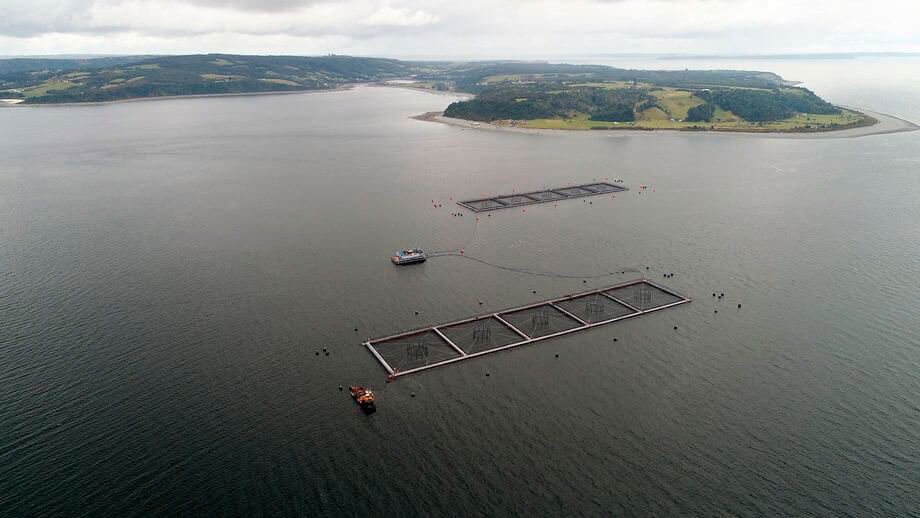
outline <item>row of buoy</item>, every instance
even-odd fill
[[[330,354],[326,347],[323,347],[322,350],[325,355],[325,356],[329,356]],[[315,351],[315,356],[319,356],[320,355],[320,351]]]
[[[724,293],[721,293],[717,295],[716,293],[713,293],[712,296],[717,298],[717,299],[721,300],[725,295]],[[738,309],[740,309],[742,305],[741,303],[738,303],[737,306]]]
[[[669,278],[673,277],[674,273],[666,273],[662,275],[665,278]]]

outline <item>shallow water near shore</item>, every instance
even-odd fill
[[[452,98],[407,89],[363,87],[325,94],[186,99],[98,106],[0,110],[0,272],[0,423],[0,516],[275,515],[710,515],[908,515],[920,508],[920,345],[920,132],[841,139],[803,140],[692,134],[607,138],[480,131],[413,120],[415,114],[443,109]],[[692,304],[384,383],[385,372],[360,342],[365,338],[634,279],[643,274],[695,299]],[[605,179],[623,178],[630,192],[492,212],[479,217],[454,205],[457,199]],[[468,243],[465,254],[491,263],[567,275],[623,274],[589,280],[527,276],[451,255],[400,269],[388,261],[397,248],[454,249]],[[365,417],[339,386],[369,384],[379,394],[378,413]],[[863,106],[813,87],[824,98],[911,119],[919,93],[911,90],[902,110],[886,102]]]

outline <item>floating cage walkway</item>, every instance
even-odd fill
[[[596,182],[587,184],[542,190],[522,193],[502,194],[489,197],[456,202],[457,204],[475,212],[482,212],[512,207],[516,207],[534,204],[552,202],[567,199],[626,191],[627,187],[606,182]]]
[[[392,377],[399,377],[501,351],[619,321],[691,302],[691,299],[644,278],[625,283],[449,322],[369,340],[363,343]]]

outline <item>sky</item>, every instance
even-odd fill
[[[490,58],[525,59],[629,53],[758,54],[920,51],[920,0],[879,0],[872,2],[845,0],[336,0],[0,0],[0,55],[101,54],[181,54],[214,52],[260,54],[320,55],[329,53],[402,58]]]

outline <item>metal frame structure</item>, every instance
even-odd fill
[[[679,294],[670,289],[657,284],[645,278],[636,280],[521,306],[474,316],[368,340],[363,343],[392,377],[399,377],[501,351],[631,318],[691,302],[691,298]],[[395,370],[383,357],[375,346],[395,339],[427,332],[432,332],[458,353],[458,356],[430,364],[401,371]],[[443,333],[440,329],[480,320],[494,319],[521,337],[520,341],[473,353],[467,353]],[[503,315],[540,307],[549,306],[570,318],[576,326],[571,328],[541,336],[531,336],[508,321]],[[599,295],[630,310],[630,313],[595,322],[588,322],[560,306],[557,303],[590,295]],[[638,285],[645,284],[651,286],[679,299],[656,307],[641,309],[607,292],[615,289]]]
[[[502,194],[457,202],[457,204],[474,212],[483,212],[507,208],[525,206],[535,204],[562,201],[566,199],[577,198],[628,191],[628,187],[604,181],[577,185],[573,185],[520,193]],[[589,192],[573,194],[561,192],[568,189],[581,189]],[[544,199],[537,196],[543,193],[551,193],[558,196],[551,199]],[[477,207],[471,204],[490,201],[490,207]],[[519,202],[512,202],[502,201],[501,198],[524,198]],[[598,185],[606,186],[606,189],[597,189]]]

